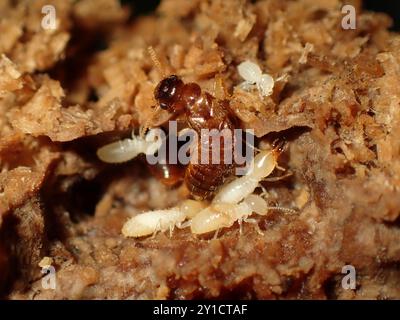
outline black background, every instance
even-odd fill
[[[364,8],[368,10],[383,12],[389,14],[393,19],[394,24],[392,30],[400,30],[400,0],[364,0]],[[121,0],[122,3],[131,5],[134,9],[135,15],[147,14],[154,10],[157,6],[160,0]]]
[[[305,318],[310,320],[327,318],[327,313],[333,319],[358,319],[362,318],[381,319],[392,314],[398,314],[399,301],[301,301],[297,300],[275,301],[210,301],[206,302],[196,301],[146,301],[142,300],[130,301],[97,301],[0,301],[0,309],[3,315],[9,314],[16,319],[24,317],[33,319],[49,315],[48,318],[58,319],[61,314],[66,318],[79,319],[83,318],[92,319],[98,318],[112,319],[126,317],[133,320],[142,319],[172,320],[203,319],[234,320],[238,319],[242,320],[253,319],[271,320]],[[183,318],[171,315],[154,316],[153,311],[155,306],[160,306],[161,302],[165,306],[185,306],[195,309],[197,304],[219,305],[224,304],[247,305],[247,312],[243,315],[206,315],[188,314]]]
[[[384,12],[388,14],[392,17],[393,21],[393,30],[397,30],[400,31],[400,0],[364,0],[364,8],[368,10]]]

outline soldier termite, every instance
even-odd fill
[[[212,197],[219,186],[223,184],[226,178],[232,175],[234,168],[233,157],[235,138],[233,131],[237,124],[237,120],[230,108],[228,100],[221,100],[202,90],[197,83],[184,83],[178,75],[171,75],[163,78],[154,89],[154,96],[157,103],[155,113],[161,109],[167,110],[174,118],[180,117],[186,127],[192,129],[199,135],[205,130],[223,133],[215,139],[211,136],[207,138],[205,144],[203,139],[198,139],[196,151],[200,154],[207,154],[209,159],[207,163],[196,161],[191,161],[186,168],[183,179],[191,195],[197,199],[207,199]],[[126,140],[105,146],[99,150],[98,155],[103,161],[112,162],[121,162],[134,158],[139,152],[146,153],[142,150],[134,151],[134,147],[141,141],[139,137],[133,140]],[[165,73],[152,47],[149,51],[155,65],[161,70],[161,75]],[[147,120],[144,126],[141,137],[150,125],[151,120]],[[170,169],[168,163],[163,169],[168,175]],[[219,159],[216,163],[211,160],[215,157]],[[230,154],[227,160],[226,154]],[[111,157],[107,156],[112,153]]]

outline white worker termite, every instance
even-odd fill
[[[221,188],[213,200],[210,206],[204,209],[192,218],[190,224],[192,234],[201,234],[219,230],[219,229],[232,226],[237,220],[240,225],[243,221],[248,222],[256,222],[248,217],[253,213],[260,215],[266,215],[269,209],[274,209],[293,212],[295,210],[279,207],[270,207],[264,198],[253,193],[261,181],[265,178],[269,176],[278,164],[277,160],[280,152],[276,149],[269,151],[262,151],[257,154],[254,160],[253,168],[246,175],[236,179]]]
[[[248,91],[251,87],[256,86],[262,96],[269,96],[272,94],[274,86],[274,79],[268,74],[263,74],[261,69],[258,64],[255,63],[247,60],[238,65],[238,73],[245,81],[240,84],[240,87]]]
[[[123,227],[122,234],[127,237],[140,237],[150,235],[160,231],[172,230],[176,227],[180,228],[190,226],[192,234],[202,234],[232,226],[237,220],[240,224],[242,221],[253,222],[248,217],[253,213],[264,215],[271,209],[292,210],[278,207],[269,207],[266,201],[260,196],[253,194],[260,181],[267,177],[274,169],[277,165],[277,159],[279,155],[279,151],[274,150],[270,151],[262,151],[258,153],[254,160],[254,164],[249,173],[242,177],[236,179],[222,187],[208,207],[204,202],[192,200],[186,200],[180,206],[164,210],[149,211],[135,216],[127,221]],[[189,221],[183,222],[188,219]]]
[[[141,136],[136,136],[132,130],[132,138],[117,141],[106,145],[98,149],[97,155],[101,161],[108,163],[120,163],[128,161],[134,158],[142,153],[146,155],[153,155],[159,149],[162,144],[162,140],[159,129],[150,129],[144,138]]]
[[[127,237],[141,237],[150,235],[160,231],[162,232],[169,231],[171,233],[175,227],[182,228],[188,226],[183,222],[187,219],[192,217],[199,212],[205,207],[204,202],[188,199],[184,201],[180,206],[168,209],[150,211],[136,215],[127,221],[122,228],[122,234]]]

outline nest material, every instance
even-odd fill
[[[0,10],[0,166],[0,282],[4,297],[15,299],[174,298],[341,298],[400,298],[400,194],[400,122],[400,35],[389,32],[390,19],[382,14],[362,12],[360,1],[352,1],[358,12],[356,30],[342,30],[341,0],[299,1],[266,0],[262,1],[218,0],[206,1],[164,0],[154,15],[128,20],[129,12],[113,0],[54,1],[58,19],[57,30],[40,29],[41,7],[49,1],[2,2]],[[152,90],[163,76],[150,59],[147,49],[149,45],[154,47],[166,72],[181,75],[185,81],[195,81],[214,96],[226,99],[244,127],[254,129],[259,139],[286,136],[291,143],[280,162],[295,174],[288,182],[266,184],[272,202],[299,208],[297,216],[273,212],[258,220],[263,236],[251,225],[245,225],[241,235],[237,225],[220,233],[218,240],[196,239],[186,230],[176,231],[170,239],[165,233],[149,239],[125,239],[121,234],[121,227],[128,217],[145,210],[173,206],[187,196],[180,188],[167,188],[143,170],[145,164],[140,159],[121,166],[107,166],[95,158],[96,149],[107,142],[123,137],[131,129],[147,123],[155,105]],[[277,80],[272,96],[262,98],[256,90],[248,92],[236,87],[241,81],[236,66],[248,58]],[[39,263],[44,256],[51,257],[57,272],[57,290],[42,290]],[[344,290],[341,285],[343,266],[349,264],[357,269],[357,290]],[[163,114],[153,125],[159,125],[167,115]]]

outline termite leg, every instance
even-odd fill
[[[152,235],[151,238],[152,239],[154,239],[156,236],[158,232],[158,230],[155,230]]]
[[[262,232],[258,224],[258,221],[255,219],[247,219],[247,222],[254,224],[254,226],[256,229],[257,233],[261,236],[265,235],[264,234],[264,232]]]
[[[217,229],[213,237],[213,240],[217,239],[219,231],[219,229]]]
[[[239,227],[239,234],[242,235],[242,219],[241,217],[238,221]]]
[[[176,226],[178,227],[176,228],[183,229],[190,226],[191,225],[191,221],[190,220],[185,222],[179,222]]]
[[[281,171],[286,171],[286,169],[282,167],[277,164],[275,167],[277,169]]]
[[[261,230],[258,224],[258,221],[252,218],[245,218],[244,221],[248,223],[251,223],[255,225],[255,228],[258,234],[260,235],[264,235],[264,234]]]
[[[261,86],[260,88],[259,84],[256,85],[260,100],[263,100],[264,99],[264,95],[263,97]]]
[[[261,194],[259,195],[263,198],[266,198],[268,196],[268,192],[264,186],[260,185],[259,185],[262,190]]]
[[[154,231],[152,236],[151,239],[154,239],[156,235],[161,228],[161,220],[159,220],[156,226],[155,231]]]
[[[244,218],[243,221],[247,223],[257,223],[257,221],[253,218]]]
[[[256,230],[259,235],[263,236],[264,234],[261,230],[258,224],[255,224]]]

